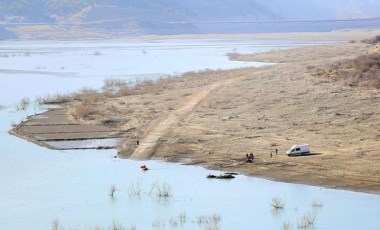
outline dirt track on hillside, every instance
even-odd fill
[[[132,159],[150,159],[153,155],[160,141],[160,138],[164,136],[179,123],[180,119],[189,112],[212,92],[219,87],[224,86],[243,79],[241,76],[236,78],[231,78],[215,82],[202,88],[202,89],[195,93],[190,96],[181,107],[173,111],[167,116],[157,122],[153,122],[153,125],[148,130],[142,140],[139,141],[140,143],[130,157]]]

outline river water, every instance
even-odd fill
[[[297,229],[304,216],[308,213],[315,217],[314,223],[306,229],[380,229],[380,196],[311,186],[282,183],[238,175],[234,180],[214,180],[206,179],[207,174],[221,174],[198,167],[154,161],[141,162],[114,158],[116,150],[57,151],[45,149],[8,134],[9,129],[28,115],[41,112],[47,109],[31,105],[26,111],[16,111],[14,104],[27,95],[32,101],[35,96],[69,92],[86,87],[100,88],[107,77],[123,78],[132,82],[138,79],[155,78],[168,74],[179,74],[186,71],[206,69],[224,69],[256,65],[260,63],[231,62],[224,54],[228,52],[257,52],[294,46],[309,45],[302,42],[270,42],[242,40],[157,40],[153,41],[72,42],[0,42],[0,136],[0,229],[53,229],[53,222],[65,229],[109,229],[113,224],[120,224],[126,229],[219,229],[280,229],[285,222],[289,222],[293,229]],[[158,197],[157,188],[164,185],[171,188],[171,197]],[[272,208],[271,204],[273,197],[280,197],[286,206],[279,210]],[[146,164],[150,170],[144,172],[139,170],[141,164]],[[109,195],[112,185],[116,188],[113,197]]]

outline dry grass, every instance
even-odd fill
[[[79,93],[75,93],[70,96],[71,100],[74,100],[79,101],[86,104],[93,103],[103,100],[108,97],[106,93],[99,92],[93,89],[89,88],[85,88],[81,90],[80,91]]]
[[[53,95],[50,95],[40,96],[35,99],[36,103],[40,105],[47,104],[62,104],[70,102],[73,100],[73,96],[69,94],[57,94]]]
[[[74,109],[74,112],[73,116],[78,119],[85,119],[90,117],[91,115],[96,113],[96,111],[93,107],[92,105],[86,104],[81,103],[81,104],[76,105]]]
[[[345,85],[350,86],[359,87],[362,89],[380,89],[380,52],[373,52],[371,53],[362,55],[353,59],[340,61],[333,64],[329,66],[322,68],[317,68],[314,70],[312,70],[312,74],[316,76],[325,76],[331,78],[332,80],[341,82]]]

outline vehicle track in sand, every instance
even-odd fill
[[[182,118],[187,114],[198,104],[207,97],[210,93],[219,88],[224,86],[241,80],[246,77],[241,76],[239,77],[230,78],[221,80],[205,86],[200,90],[194,93],[187,99],[183,105],[178,108],[174,110],[166,116],[161,118],[151,127],[140,141],[138,146],[130,156],[131,159],[143,160],[144,159],[150,159],[154,154],[155,150],[158,146],[160,139],[170,132],[170,130],[178,124],[181,118]]]

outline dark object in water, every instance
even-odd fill
[[[140,166],[140,169],[144,171],[148,170],[149,169],[145,166],[147,165],[144,165]]]
[[[224,173],[226,174],[218,175],[218,176],[210,174],[206,176],[208,177],[206,178],[213,179],[232,179],[236,177],[233,175],[238,175],[235,173]]]

